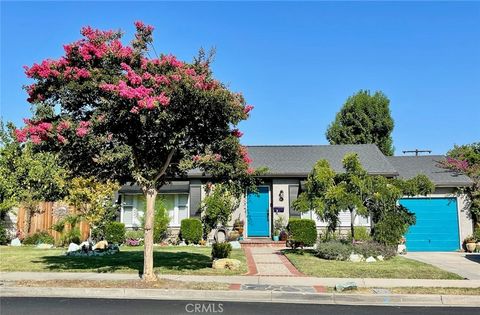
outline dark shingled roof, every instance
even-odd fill
[[[388,160],[399,173],[399,177],[407,179],[414,177],[419,174],[424,174],[438,187],[457,187],[470,186],[473,182],[470,178],[466,176],[453,171],[448,170],[439,166],[439,162],[445,159],[445,157],[440,155],[428,155],[426,156],[405,156],[387,157]]]
[[[357,153],[361,163],[368,173],[390,176],[394,176],[398,174],[375,144],[362,144],[360,145],[283,145],[261,146],[247,146],[248,151],[250,156],[253,160],[252,167],[256,168],[261,167],[268,167],[268,176],[295,176],[306,177],[311,171],[315,163],[321,159],[326,159],[336,172],[343,172],[342,160],[345,155],[352,152]]]

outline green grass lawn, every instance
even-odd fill
[[[398,256],[386,261],[372,263],[360,262],[356,263],[347,261],[337,261],[321,259],[313,255],[313,253],[308,251],[303,252],[288,250],[284,252],[288,258],[296,267],[301,272],[307,275],[319,277],[346,278],[393,278],[420,279],[464,279],[453,273],[448,272],[431,265],[402,257]]]
[[[108,256],[74,257],[64,255],[66,249],[38,249],[29,246],[17,247],[0,246],[0,271],[53,271],[60,272],[64,271],[75,272],[114,272],[137,273],[143,271],[143,247],[121,247],[120,253]],[[244,254],[242,250],[233,250],[230,258],[237,259],[242,262],[242,267],[237,271],[211,269],[211,248],[207,247],[177,246],[173,247],[155,247],[154,254],[154,271],[165,274],[223,275],[234,275],[243,274],[248,271]]]

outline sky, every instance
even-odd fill
[[[241,140],[246,145],[281,144],[326,144],[325,131],[347,98],[359,90],[382,91],[388,96],[395,125],[393,136],[396,155],[402,155],[402,150],[429,149],[435,154],[444,154],[454,145],[480,141],[480,3],[468,2],[243,2],[96,2],[9,2],[1,1],[0,91],[0,115],[4,121],[12,121],[21,127],[23,118],[31,116],[22,85],[31,83],[24,75],[22,67],[47,58],[59,58],[63,53],[62,45],[80,39],[80,27],[87,25],[103,29],[122,29],[125,33],[124,44],[132,39],[134,21],[141,20],[155,27],[154,37],[156,52],[171,53],[188,62],[196,55],[200,47],[217,49],[213,68],[215,77],[229,86],[231,90],[242,92],[248,103],[255,106],[249,120],[241,123],[240,128],[245,134]]]

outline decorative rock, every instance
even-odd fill
[[[379,255],[375,258],[379,261],[384,261],[384,257],[381,255]]]
[[[397,251],[400,254],[406,254],[407,252],[406,245],[404,244],[400,244],[399,246],[398,244]]]
[[[179,243],[178,246],[186,246],[187,244],[183,241]]]
[[[94,250],[99,249],[103,250],[107,248],[108,246],[108,242],[104,240],[103,240],[101,241],[100,241],[94,245],[92,249]]]
[[[21,242],[19,238],[16,238],[12,240],[10,244],[12,246],[22,246]]]
[[[41,249],[50,249],[54,246],[51,244],[39,243],[41,244],[36,245],[36,248]]]
[[[79,251],[80,250],[80,246],[79,245],[74,243],[70,243],[68,249],[67,248],[67,253]]]
[[[218,259],[213,261],[212,268],[215,269],[223,269],[236,270],[240,268],[241,264],[241,262],[240,261],[235,259],[224,258],[222,259]]]
[[[346,282],[344,283],[340,283],[335,285],[335,289],[336,291],[341,292],[347,290],[356,290],[357,288],[357,286],[355,282]]]
[[[376,262],[376,259],[374,257],[371,256],[369,257],[365,260],[367,263],[373,262]]]
[[[228,242],[231,244],[233,250],[234,249],[240,249],[241,247],[241,245],[239,241],[230,241],[232,242]]]
[[[364,259],[362,255],[352,253],[349,257],[349,261],[354,262],[360,262]]]

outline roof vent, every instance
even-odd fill
[[[420,154],[425,153],[431,154],[433,152],[430,150],[422,150],[417,149],[413,150],[406,150],[402,151],[404,155],[405,154],[410,154],[414,153],[416,155],[414,156],[419,156]]]

